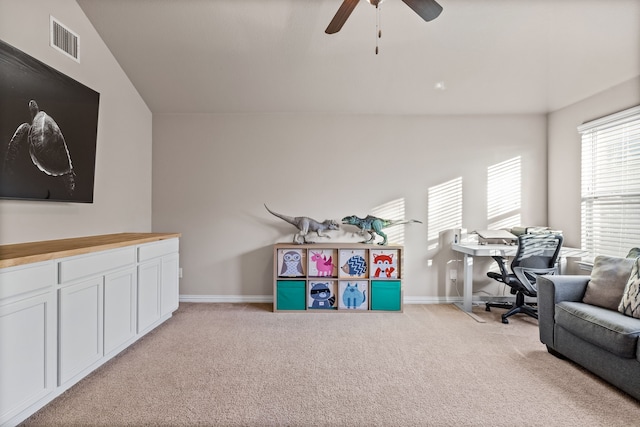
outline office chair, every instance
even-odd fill
[[[508,324],[508,317],[518,313],[523,313],[537,319],[537,308],[525,303],[525,296],[536,297],[537,293],[536,279],[537,275],[556,274],[556,262],[562,246],[563,238],[561,234],[545,233],[538,234],[523,234],[518,237],[518,245],[516,254],[511,263],[511,274],[507,270],[505,257],[499,256],[491,256],[498,264],[500,272],[488,272],[487,276],[511,287],[510,293],[516,295],[516,303],[486,303],[486,312],[492,307],[509,309],[506,313],[502,314],[502,323]]]

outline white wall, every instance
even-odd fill
[[[463,178],[463,225],[470,230],[485,228],[487,224],[487,167],[521,155],[522,165],[522,222],[529,225],[546,223],[546,118],[541,115],[507,116],[376,116],[368,115],[238,114],[233,115],[154,115],[153,192],[153,229],[182,231],[181,258],[184,275],[181,285],[181,295],[257,298],[272,295],[272,243],[291,241],[295,228],[268,213],[262,205],[266,202],[272,210],[291,216],[309,216],[319,220],[338,219],[351,214],[364,216],[377,206],[401,198],[405,201],[406,217],[423,221],[405,227],[405,296],[421,300],[457,295],[457,291],[445,282],[447,264],[454,255],[449,251],[428,250],[428,189],[457,177]],[[476,288],[479,292],[497,292],[503,289],[490,283],[487,290]],[[352,236],[343,232],[334,235],[334,240],[350,240]],[[479,280],[487,269],[477,268]]]
[[[565,246],[581,247],[581,219],[580,214],[581,206],[581,138],[576,128],[581,124],[640,104],[640,76],[548,115],[549,186],[548,190],[549,216],[549,223],[551,227],[563,230],[565,239]]]
[[[72,0],[0,0],[0,39],[6,42],[100,93],[94,204],[88,204],[0,200],[0,244],[13,243],[128,231],[151,232],[151,218],[152,114],[76,2]],[[49,20],[51,15],[80,35],[81,63],[77,63],[61,54],[49,46]],[[12,135],[0,135],[2,143],[7,145]]]
[[[74,0],[0,0],[0,38],[95,90],[101,93],[96,167],[95,200],[93,204],[52,203],[0,200],[0,244],[125,231],[181,231],[184,274],[182,295],[263,296],[271,295],[271,244],[290,239],[295,229],[264,211],[262,202],[285,214],[337,219],[348,214],[365,215],[380,204],[403,197],[407,216],[426,223],[406,226],[406,296],[420,298],[455,296],[457,292],[446,281],[447,264],[455,255],[445,250],[427,250],[428,188],[459,176],[463,178],[464,204],[463,225],[471,230],[486,226],[486,167],[516,156],[523,156],[522,223],[546,224],[564,231],[567,246],[580,246],[580,146],[576,126],[586,121],[640,104],[640,77],[548,115],[548,123],[543,116],[463,116],[459,117],[298,115],[222,115],[156,116],[153,120],[153,207],[152,202],[152,114]],[[48,29],[50,13],[81,36],[82,61],[79,65],[48,46]],[[499,292],[488,281],[475,292]],[[343,232],[336,239],[353,239]]]

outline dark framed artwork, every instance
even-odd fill
[[[0,39],[0,198],[13,199],[60,201],[93,203],[99,103],[100,94],[10,45]]]

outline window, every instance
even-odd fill
[[[640,106],[580,125],[578,129],[582,136],[582,183],[581,196],[582,248],[593,255],[626,256],[630,248],[640,246]]]

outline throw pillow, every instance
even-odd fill
[[[625,315],[640,319],[640,258],[636,258],[631,274],[624,290],[622,299],[617,310]]]
[[[640,257],[640,248],[636,247],[633,247],[629,252],[627,256],[627,258],[632,258],[634,259]]]
[[[634,259],[604,256],[597,256],[594,260],[594,265],[591,273],[591,277],[586,289],[583,301],[585,303],[602,307],[617,311],[626,285],[635,261]]]

